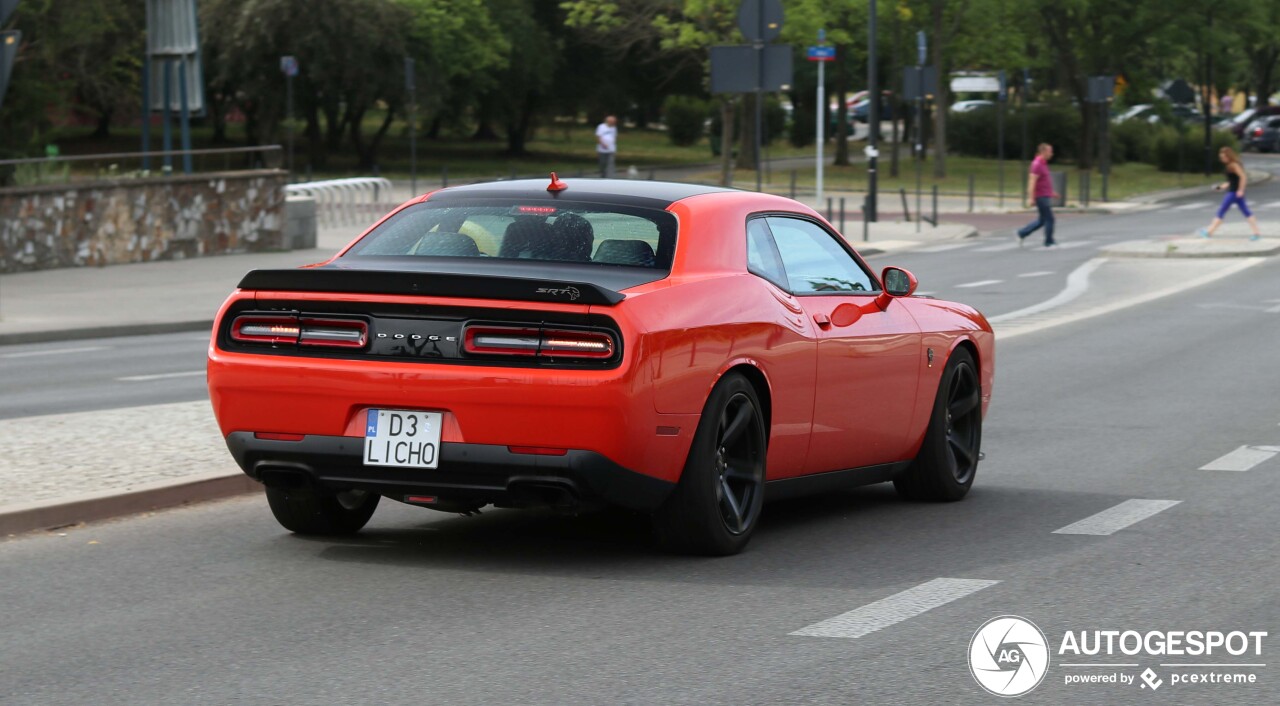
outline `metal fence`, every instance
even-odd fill
[[[401,201],[395,197],[391,180],[379,177],[355,177],[286,185],[286,193],[291,196],[309,196],[316,201],[317,223],[323,227],[354,225],[364,226],[381,216]]]
[[[281,145],[260,146],[159,151],[108,153],[0,160],[0,186],[24,186],[65,183],[106,179],[143,178],[176,175],[181,173],[180,167],[176,172],[173,165],[174,157],[191,156],[197,172],[230,171],[251,169],[282,168],[283,154]]]

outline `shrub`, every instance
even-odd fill
[[[666,98],[663,105],[663,114],[669,137],[672,143],[678,146],[689,146],[694,144],[703,136],[704,124],[709,108],[707,102],[694,96],[672,95]]]
[[[816,124],[814,110],[807,106],[797,106],[794,110],[789,131],[789,140],[791,145],[797,148],[801,148],[814,144],[816,137]]]
[[[1034,154],[1036,145],[1046,141],[1054,146],[1057,159],[1075,160],[1079,155],[1080,114],[1069,105],[1034,106],[1027,109],[1028,156]],[[952,152],[968,156],[991,158],[998,157],[998,124],[995,110],[980,110],[948,115],[948,145]],[[1004,154],[1007,159],[1017,159],[1021,156],[1022,112],[1020,108],[1006,113],[1004,136]]]
[[[1125,122],[1111,125],[1108,137],[1112,164],[1122,164],[1128,162],[1138,162],[1153,163],[1157,130],[1144,120],[1130,120]]]
[[[1154,154],[1155,164],[1159,170],[1174,172],[1198,172],[1204,168],[1206,156],[1202,132],[1198,130],[1181,130],[1176,127],[1166,125],[1159,127],[1154,142]],[[1211,133],[1210,156],[1215,171],[1221,168],[1216,158],[1217,151],[1224,146],[1240,151],[1238,143],[1233,134],[1216,130]]]

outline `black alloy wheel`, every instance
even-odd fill
[[[952,354],[942,375],[931,416],[920,451],[909,467],[892,480],[899,494],[909,499],[935,501],[954,501],[963,498],[972,486],[980,458],[982,418],[981,391],[977,368],[972,355],[962,347]]]
[[[705,406],[679,483],[654,516],[654,527],[660,541],[669,548],[680,552],[711,555],[728,555],[740,552],[746,545],[758,522],[763,504],[767,439],[761,404],[753,387],[741,374],[729,373],[715,386]]]

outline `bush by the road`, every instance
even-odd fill
[[[1046,105],[1029,107],[1027,111],[1028,152],[1032,154],[1039,143],[1047,142],[1053,145],[1058,159],[1075,161],[1079,156],[1080,114],[1069,106]],[[977,157],[996,157],[998,153],[998,124],[995,109],[981,109],[968,112],[953,114],[948,117],[948,143],[953,153]],[[1008,110],[1005,122],[1005,158],[1017,158],[1021,155],[1022,108]]]
[[[670,95],[664,100],[663,113],[668,135],[672,143],[678,146],[689,146],[695,144],[703,135],[705,118],[710,109],[707,102],[697,97],[684,95]]]
[[[1206,155],[1203,131],[1190,129],[1180,130],[1174,126],[1160,126],[1154,141],[1154,160],[1158,170],[1170,172],[1198,172],[1205,168]],[[1221,147],[1230,147],[1239,152],[1239,143],[1230,132],[1214,129],[1211,133],[1211,143],[1209,155],[1213,171],[1221,171],[1221,165],[1216,155]]]
[[[793,147],[802,148],[813,144],[816,138],[816,122],[814,113],[812,108],[803,105],[796,107],[792,115],[792,120],[789,130],[789,141]]]
[[[1112,126],[1108,136],[1110,145],[1111,159],[1113,164],[1122,164],[1130,162],[1155,163],[1154,153],[1157,129],[1143,120],[1130,120]]]

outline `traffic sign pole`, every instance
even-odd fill
[[[880,92],[878,87],[876,27],[877,15],[876,0],[870,0],[869,7],[868,52],[868,83],[869,103],[868,117],[869,129],[867,150],[868,164],[868,191],[866,209],[864,216],[864,241],[869,239],[868,224],[877,221],[877,163],[878,153],[877,146],[879,133],[880,111]]]
[[[824,183],[824,156],[826,111],[825,88],[825,60],[818,60],[816,136],[816,208],[820,209],[823,201]],[[825,38],[825,31],[819,30],[819,42]]]

